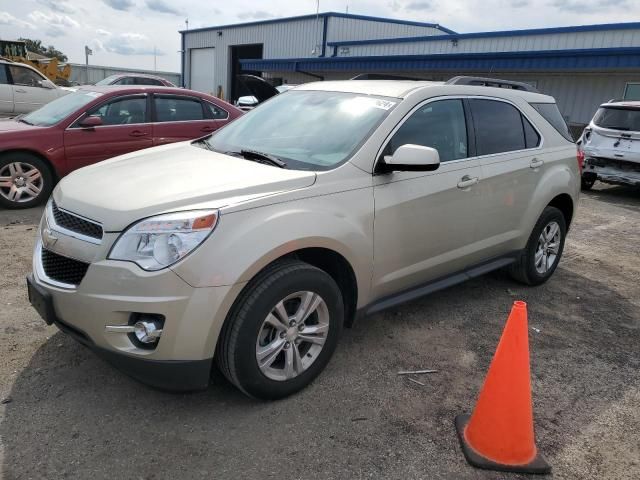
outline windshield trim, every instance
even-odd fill
[[[317,93],[338,94],[350,95],[354,97],[364,97],[392,102],[395,104],[388,108],[354,146],[341,161],[328,165],[322,165],[295,159],[279,153],[264,152],[277,157],[286,163],[286,169],[292,170],[317,172],[324,171],[331,171],[351,161],[371,138],[375,132],[389,116],[401,102],[403,100],[396,97],[380,95],[363,94],[356,92],[351,92],[328,90],[295,90],[293,89],[274,96],[270,98],[242,116],[238,120],[248,117],[261,108],[278,98],[283,98],[283,94],[290,95],[302,94],[313,92]],[[211,143],[219,133],[232,127],[237,121],[229,123],[204,139],[214,151],[224,153],[221,149],[215,148]],[[247,145],[237,146],[239,150],[256,150]]]

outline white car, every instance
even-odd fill
[[[24,64],[12,62],[7,60],[0,60],[0,117],[10,117],[31,112],[41,107],[45,104],[68,93],[71,90],[63,89],[57,86],[36,69]]]
[[[611,101],[600,106],[593,119],[585,130],[579,142],[584,153],[585,159],[582,181],[582,188],[588,190],[593,186],[596,180],[611,184],[640,186],[640,101]]]

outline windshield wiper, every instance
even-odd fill
[[[34,125],[34,124],[28,121],[23,118],[19,118],[18,121],[24,123],[28,125]]]
[[[199,139],[192,142],[192,145],[200,146],[200,147],[211,151],[215,151],[208,142],[207,140],[208,136],[203,138]]]
[[[256,161],[261,163],[265,163],[282,168],[286,168],[287,164],[274,155],[269,154],[253,150],[243,149],[238,152],[229,152],[229,153],[242,155],[246,159],[252,161]]]

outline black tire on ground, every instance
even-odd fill
[[[246,394],[257,399],[270,400],[284,398],[306,387],[327,365],[336,347],[344,321],[344,309],[342,295],[334,280],[324,271],[301,261],[293,260],[283,260],[275,263],[256,276],[245,288],[235,303],[228,316],[219,338],[215,356],[219,368],[228,380]],[[260,370],[256,356],[256,346],[262,325],[266,317],[280,301],[290,295],[302,291],[309,291],[320,295],[325,302],[329,315],[329,329],[326,340],[316,359],[304,372],[289,380],[274,380],[269,378]]]
[[[591,190],[591,189],[594,185],[597,179],[597,175],[588,174],[584,174],[581,178],[581,188],[586,191]]]
[[[533,286],[542,284],[548,280],[553,274],[559,263],[563,252],[566,234],[566,222],[564,216],[560,210],[554,207],[547,206],[543,211],[533,229],[525,248],[516,261],[510,267],[509,272],[512,278],[522,283]],[[536,268],[535,261],[536,250],[538,249],[538,242],[543,230],[554,221],[559,226],[560,232],[560,243],[558,252],[555,261],[547,271],[543,273],[538,272]]]
[[[0,178],[5,178],[11,175],[8,165],[15,164],[19,164],[24,171],[27,172],[32,169],[36,169],[40,174],[40,180],[35,182],[41,187],[39,192],[34,198],[27,198],[26,194],[22,194],[15,200],[11,200],[12,194],[10,183],[6,183],[0,180],[0,206],[10,209],[17,209],[30,208],[40,204],[48,199],[54,186],[54,176],[49,165],[44,160],[33,154],[26,152],[12,152],[0,155]]]

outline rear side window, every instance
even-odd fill
[[[531,103],[532,107],[537,110],[540,115],[546,119],[564,138],[572,142],[574,141],[566,123],[555,103]]]
[[[215,105],[205,101],[204,103],[207,115],[207,118],[217,120],[223,120],[228,118],[228,112],[219,107]]]
[[[145,85],[158,86],[162,86],[163,84],[159,81],[155,79],[144,77],[137,77],[135,80],[137,85]]]
[[[158,122],[168,122],[185,121],[204,120],[204,115],[203,108],[200,99],[183,97],[184,98],[172,97],[155,97],[156,118]]]
[[[411,144],[431,147],[437,150],[442,162],[466,158],[468,154],[468,142],[465,115],[462,100],[443,100],[428,103],[418,108],[401,126],[391,139],[385,150],[385,155],[392,155],[396,149],[405,144]]]
[[[6,67],[4,64],[0,64],[0,84],[9,84],[7,74]]]
[[[528,120],[513,105],[500,101],[480,99],[471,99],[470,102],[476,136],[476,147],[478,156],[521,150],[538,146],[540,142],[540,137]]]

